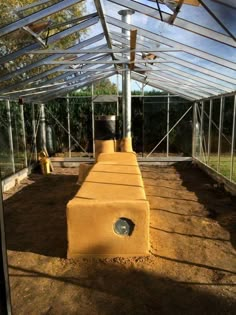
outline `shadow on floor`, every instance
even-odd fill
[[[210,293],[207,286],[212,286],[216,288],[219,286],[223,287],[225,283],[203,283],[200,287],[198,282],[177,282],[170,279],[159,276],[151,272],[136,269],[115,263],[115,260],[104,260],[102,264],[100,259],[98,264],[94,263],[80,264],[76,267],[76,271],[72,272],[68,270],[58,276],[49,274],[44,272],[17,266],[10,266],[10,277],[15,279],[21,281],[22,285],[27,285],[29,292],[34,292],[34,286],[43,281],[44,285],[44,291],[50,295],[50,290],[47,291],[47,286],[53,286],[53,293],[56,297],[56,303],[48,302],[54,299],[42,296],[42,303],[46,304],[49,310],[43,314],[63,314],[120,315],[127,314],[131,315],[182,314],[180,315],[189,314],[194,315],[205,314],[209,315],[226,314],[234,314],[236,307],[236,301],[232,298],[217,294],[213,289]],[[39,296],[35,297],[33,295],[28,297],[29,305],[24,304],[25,312],[29,312],[28,307],[32,307],[35,298],[39,299]],[[225,284],[229,287],[235,286],[235,284]],[[38,305],[43,306],[38,299]],[[63,299],[69,297],[67,301]]]
[[[66,257],[66,250],[67,246],[66,241],[67,226],[66,225],[66,205],[71,198],[75,195],[79,188],[76,184],[77,176],[69,175],[55,175],[45,176],[34,174],[29,177],[31,184],[26,186],[21,190],[17,192],[11,197],[4,201],[7,248],[10,250],[29,252],[55,257]]]
[[[230,233],[230,240],[234,248],[236,248],[236,198],[227,193],[221,185],[219,185],[205,173],[196,166],[188,163],[181,164],[176,164],[175,168],[180,175],[182,181],[182,186],[186,187],[188,191],[194,192],[198,198],[198,202],[204,205],[204,206],[208,212],[207,217],[213,220],[215,220],[225,229]]]

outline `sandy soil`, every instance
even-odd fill
[[[120,258],[91,260],[87,259],[66,260],[66,221],[65,212],[66,204],[78,190],[77,181],[77,170],[57,168],[52,175],[44,177],[38,174],[34,174],[20,185],[5,195],[6,230],[13,311],[15,315],[36,315],[40,314],[61,315],[67,314],[86,315],[193,314],[236,314],[236,201],[219,187],[201,171],[193,166],[185,165],[165,168],[154,166],[143,166],[142,171],[147,194],[151,207],[151,221],[150,226],[151,248],[149,257]]]

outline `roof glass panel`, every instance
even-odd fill
[[[62,92],[87,84],[104,76],[112,75],[117,67],[113,63],[117,63],[120,70],[123,58],[130,58],[129,52],[124,53],[116,51],[125,47],[129,48],[131,44],[129,29],[137,29],[137,37],[135,41],[136,52],[133,58],[134,67],[133,80],[137,80],[161,89],[168,87],[167,91],[176,93],[178,87],[182,87],[182,95],[189,97],[192,90],[193,98],[205,97],[219,93],[229,92],[236,89],[236,65],[235,42],[234,38],[236,34],[235,5],[233,0],[201,0],[202,6],[196,0],[185,0],[196,5],[189,5],[184,3],[178,13],[174,14],[175,6],[173,1],[159,1],[160,11],[155,0],[86,0],[12,0],[6,1],[0,0],[0,13],[5,18],[0,21],[0,95],[27,93],[37,93],[45,95]],[[131,26],[122,22],[119,11],[125,9],[132,9],[136,12],[131,17]],[[112,54],[107,50],[110,46],[109,37],[115,50]],[[128,30],[126,34],[122,33],[122,27]],[[64,49],[75,49],[69,53]],[[80,52],[84,50],[83,54],[75,52],[76,48]],[[112,63],[112,55],[116,60]]]

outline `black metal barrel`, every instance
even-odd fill
[[[115,139],[116,137],[116,116],[114,115],[100,115],[102,116],[97,116],[95,120],[95,139],[98,140],[106,140]]]

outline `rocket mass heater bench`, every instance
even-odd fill
[[[68,258],[74,258],[82,256],[109,257],[124,256],[139,256],[148,255],[149,249],[149,204],[146,198],[142,177],[137,161],[135,152],[117,152],[113,153],[100,153],[96,161],[75,197],[67,204],[67,225],[68,247],[67,254]]]

